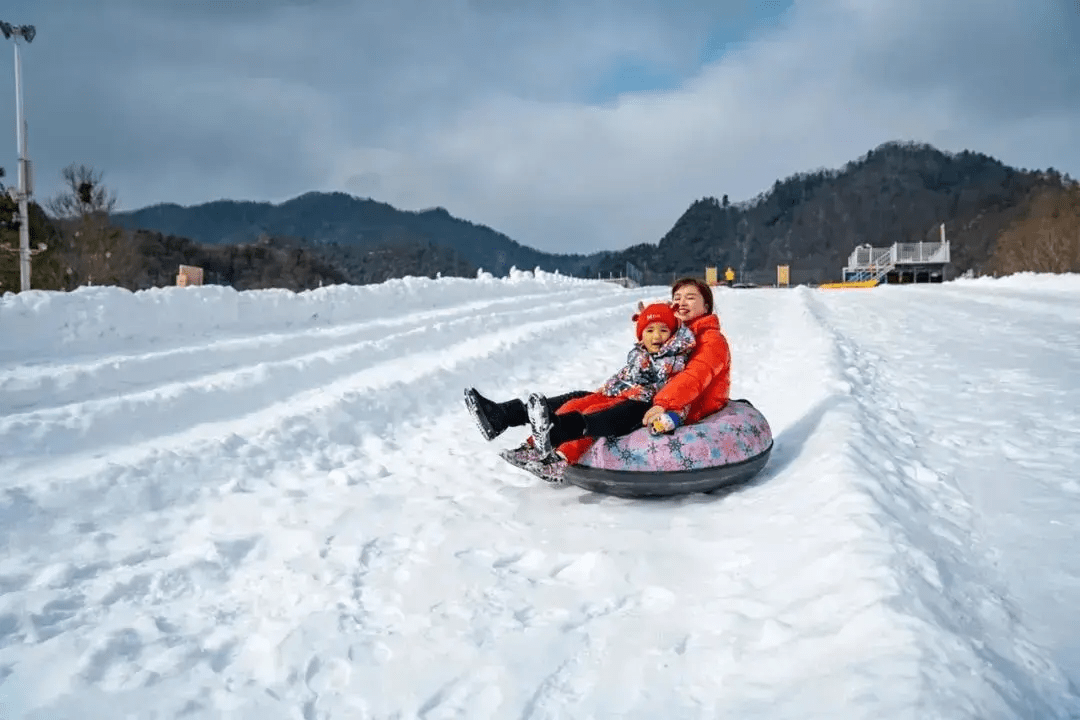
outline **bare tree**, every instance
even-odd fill
[[[61,171],[67,188],[46,202],[46,207],[55,218],[68,220],[83,219],[88,216],[102,214],[109,215],[115,207],[117,197],[102,183],[102,174],[85,165],[70,164]]]
[[[138,266],[138,253],[129,234],[111,225],[109,216],[116,204],[116,196],[103,183],[101,173],[86,165],[71,164],[62,170],[65,189],[47,202],[46,207],[58,221],[63,236],[69,288],[85,284],[129,284],[130,275]]]
[[[1080,272],[1080,185],[1069,183],[1063,186],[1042,187],[1033,194],[1023,215],[1000,235],[990,265],[997,273],[1008,274],[1026,271],[1055,273]]]

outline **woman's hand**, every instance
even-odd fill
[[[645,414],[642,423],[643,426],[648,426],[657,418],[661,415],[666,412],[666,409],[658,405],[653,405]]]

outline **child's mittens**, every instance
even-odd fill
[[[651,422],[648,429],[651,435],[656,435],[663,434],[672,432],[681,425],[681,419],[677,412],[669,411],[660,415]]]

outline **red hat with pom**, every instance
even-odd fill
[[[673,333],[679,328],[680,323],[669,305],[665,303],[655,303],[647,306],[631,318],[636,321],[636,336],[639,341],[646,326],[658,322],[665,324]]]

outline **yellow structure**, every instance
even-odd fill
[[[732,284],[735,278],[735,271],[730,266],[726,268],[724,276],[727,284],[730,285]]]
[[[713,286],[718,284],[717,275],[717,267],[705,267],[705,280],[707,285]]]
[[[781,287],[788,287],[790,283],[790,265],[777,265],[777,285]]]
[[[824,283],[819,286],[822,289],[867,289],[875,287],[879,284],[879,280],[866,280],[862,281],[845,282],[829,283]]]

